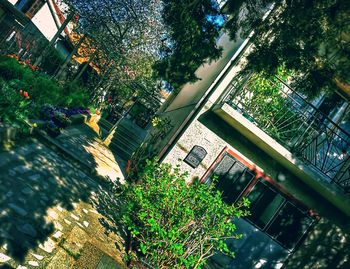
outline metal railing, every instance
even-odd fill
[[[244,116],[306,163],[324,176],[329,182],[333,182],[340,186],[345,192],[350,192],[350,135],[300,95],[292,89],[283,81],[277,77],[261,80],[257,84],[256,82],[259,78],[255,75],[251,75],[242,80],[231,83],[224,101],[229,104]]]

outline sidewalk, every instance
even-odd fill
[[[122,238],[113,233],[106,234],[104,213],[100,199],[109,196],[109,190],[103,182],[95,179],[95,175],[113,180],[118,178],[123,179],[123,175],[111,152],[101,143],[96,134],[90,130],[88,126],[81,125],[68,128],[62,135],[55,139],[48,138],[46,142],[31,138],[16,144],[14,148],[0,151],[0,268],[14,268],[19,269],[32,268],[69,269],[67,268],[97,269],[108,268],[113,269],[126,268],[121,259],[124,250]],[[88,169],[82,169],[77,160]],[[48,141],[55,143],[54,148]]]
[[[122,161],[107,147],[102,142],[97,134],[98,130],[94,129],[93,122],[92,126],[86,124],[74,125],[64,130],[58,137],[54,138],[46,137],[50,142],[81,163],[98,175],[114,182],[118,180],[123,184],[125,176]]]

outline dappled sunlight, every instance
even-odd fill
[[[118,180],[122,183],[125,183],[124,176],[122,170],[114,156],[113,152],[109,148],[105,147],[100,143],[94,140],[93,142],[83,146],[86,151],[92,154],[93,157],[96,164],[95,169],[97,173],[101,176],[108,178],[113,182]]]
[[[349,251],[350,247],[350,239],[349,235],[345,229],[325,219],[321,219],[317,225],[316,224],[303,243],[289,259],[288,259],[286,268],[294,269],[301,268],[345,268],[349,268],[350,264],[350,255]]]
[[[98,261],[105,253],[111,257],[116,256],[115,241],[122,245],[119,236],[105,234],[105,226],[100,221],[102,215],[92,205],[94,201],[98,201],[100,196],[107,196],[106,182],[97,182],[82,170],[80,166],[53,150],[48,146],[34,139],[28,139],[26,144],[0,152],[0,239],[0,264],[6,263],[12,268],[21,268],[25,266],[62,268],[67,265],[70,269],[76,261],[85,250],[86,244],[92,244],[90,248],[95,248],[94,255],[100,255]],[[117,257],[112,258],[118,260],[120,255],[117,251]],[[113,172],[106,173],[112,177]],[[120,247],[118,251],[124,251]],[[98,163],[94,166],[99,167]]]
[[[90,195],[97,185],[81,171],[42,144],[33,139],[29,145],[1,153],[1,185],[0,183],[1,201],[0,205],[2,213],[0,217],[1,229],[0,245],[6,245],[8,255],[19,262],[23,261],[30,250],[40,248],[45,250],[45,243],[50,235],[57,231],[54,223],[47,218],[48,214],[52,214],[52,208],[59,205],[62,210],[64,209],[70,211],[74,209],[73,203],[78,203],[82,201],[88,202]]]

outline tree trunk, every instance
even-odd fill
[[[80,46],[83,42],[85,38],[85,35],[83,35],[79,40],[77,44],[75,46],[73,50],[66,58],[64,62],[56,74],[52,77],[55,78],[58,80],[59,80],[62,74],[65,70],[68,65],[71,61],[72,58],[78,50]]]
[[[79,78],[80,80],[80,78],[89,65],[93,60],[97,54],[97,49],[90,57],[89,59],[81,69],[74,79],[73,78],[73,82],[76,82]]]

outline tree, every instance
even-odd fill
[[[245,66],[244,71],[264,72],[269,75],[274,75],[279,67],[283,66],[295,74],[294,87],[310,96],[316,95],[323,90],[334,91],[336,80],[349,81],[350,55],[350,26],[350,1],[346,0],[313,0],[309,1],[303,0],[286,0],[278,2],[270,17],[262,23],[262,16],[258,16],[251,1],[245,1],[244,6],[248,11],[241,21],[235,19],[234,15],[225,26],[233,38],[236,34],[238,27],[249,29],[242,27],[250,24],[255,33],[253,50],[247,58],[249,63]],[[229,0],[227,12],[232,14],[230,7],[235,5],[237,1]],[[260,4],[267,6],[271,1],[262,0]]]
[[[150,263],[157,268],[200,268],[215,251],[220,251],[233,257],[234,253],[229,250],[226,244],[226,239],[240,237],[234,223],[236,219],[247,214],[246,209],[249,203],[245,198],[241,204],[229,205],[222,201],[221,193],[215,189],[214,184],[208,185],[195,180],[189,184],[185,182],[189,180],[186,174],[181,174],[178,168],[173,169],[169,164],[159,164],[155,161],[148,161],[143,171],[138,174],[138,182],[128,186],[120,197],[125,204],[122,219],[125,226],[131,235],[133,248]]]
[[[264,72],[270,76],[276,74],[277,69],[282,66],[290,70],[295,74],[294,87],[310,96],[313,96],[324,90],[334,91],[335,84],[349,83],[350,49],[350,31],[349,27],[350,11],[350,1],[346,0],[292,0],[275,1],[267,0],[228,0],[223,9],[219,10],[214,1],[183,0],[179,1],[171,0],[164,0],[163,19],[170,33],[164,38],[163,57],[156,65],[155,69],[159,76],[171,83],[175,89],[186,83],[196,81],[195,71],[203,63],[220,57],[220,48],[217,47],[216,40],[220,33],[220,26],[225,19],[224,29],[234,40],[238,35],[247,36],[253,29],[255,34],[253,38],[254,47],[248,58],[248,62],[242,73],[251,72]],[[264,14],[275,3],[275,7],[268,18],[264,20]]]
[[[66,0],[71,9],[75,9],[79,14],[80,33],[88,36],[90,49],[85,48],[85,51],[98,52],[93,59],[91,64],[96,65],[101,76],[100,80],[96,82],[94,89],[98,90],[102,88],[105,93],[107,89],[109,94],[120,97],[119,90],[123,92],[123,97],[127,98],[135,94],[135,87],[130,87],[136,83],[140,85],[146,85],[149,90],[156,90],[157,78],[153,76],[152,66],[159,56],[159,49],[161,37],[163,35],[164,29],[161,17],[161,6],[158,0],[130,0],[126,1],[118,0],[89,1],[75,0]],[[91,60],[91,57],[87,54],[86,58]],[[107,64],[106,72],[102,71]],[[138,91],[142,91],[143,87],[139,87]],[[83,47],[88,42],[84,42]],[[114,68],[109,69],[110,65]]]
[[[162,58],[155,64],[156,74],[171,84],[173,88],[177,89],[184,84],[188,82],[193,82],[197,80],[195,73],[198,67],[207,61],[218,59],[221,55],[221,48],[218,47],[216,40],[219,35],[220,27],[218,20],[222,19],[220,13],[218,6],[211,0],[163,0],[163,10],[162,14],[164,22],[168,29],[168,33],[163,37]]]

